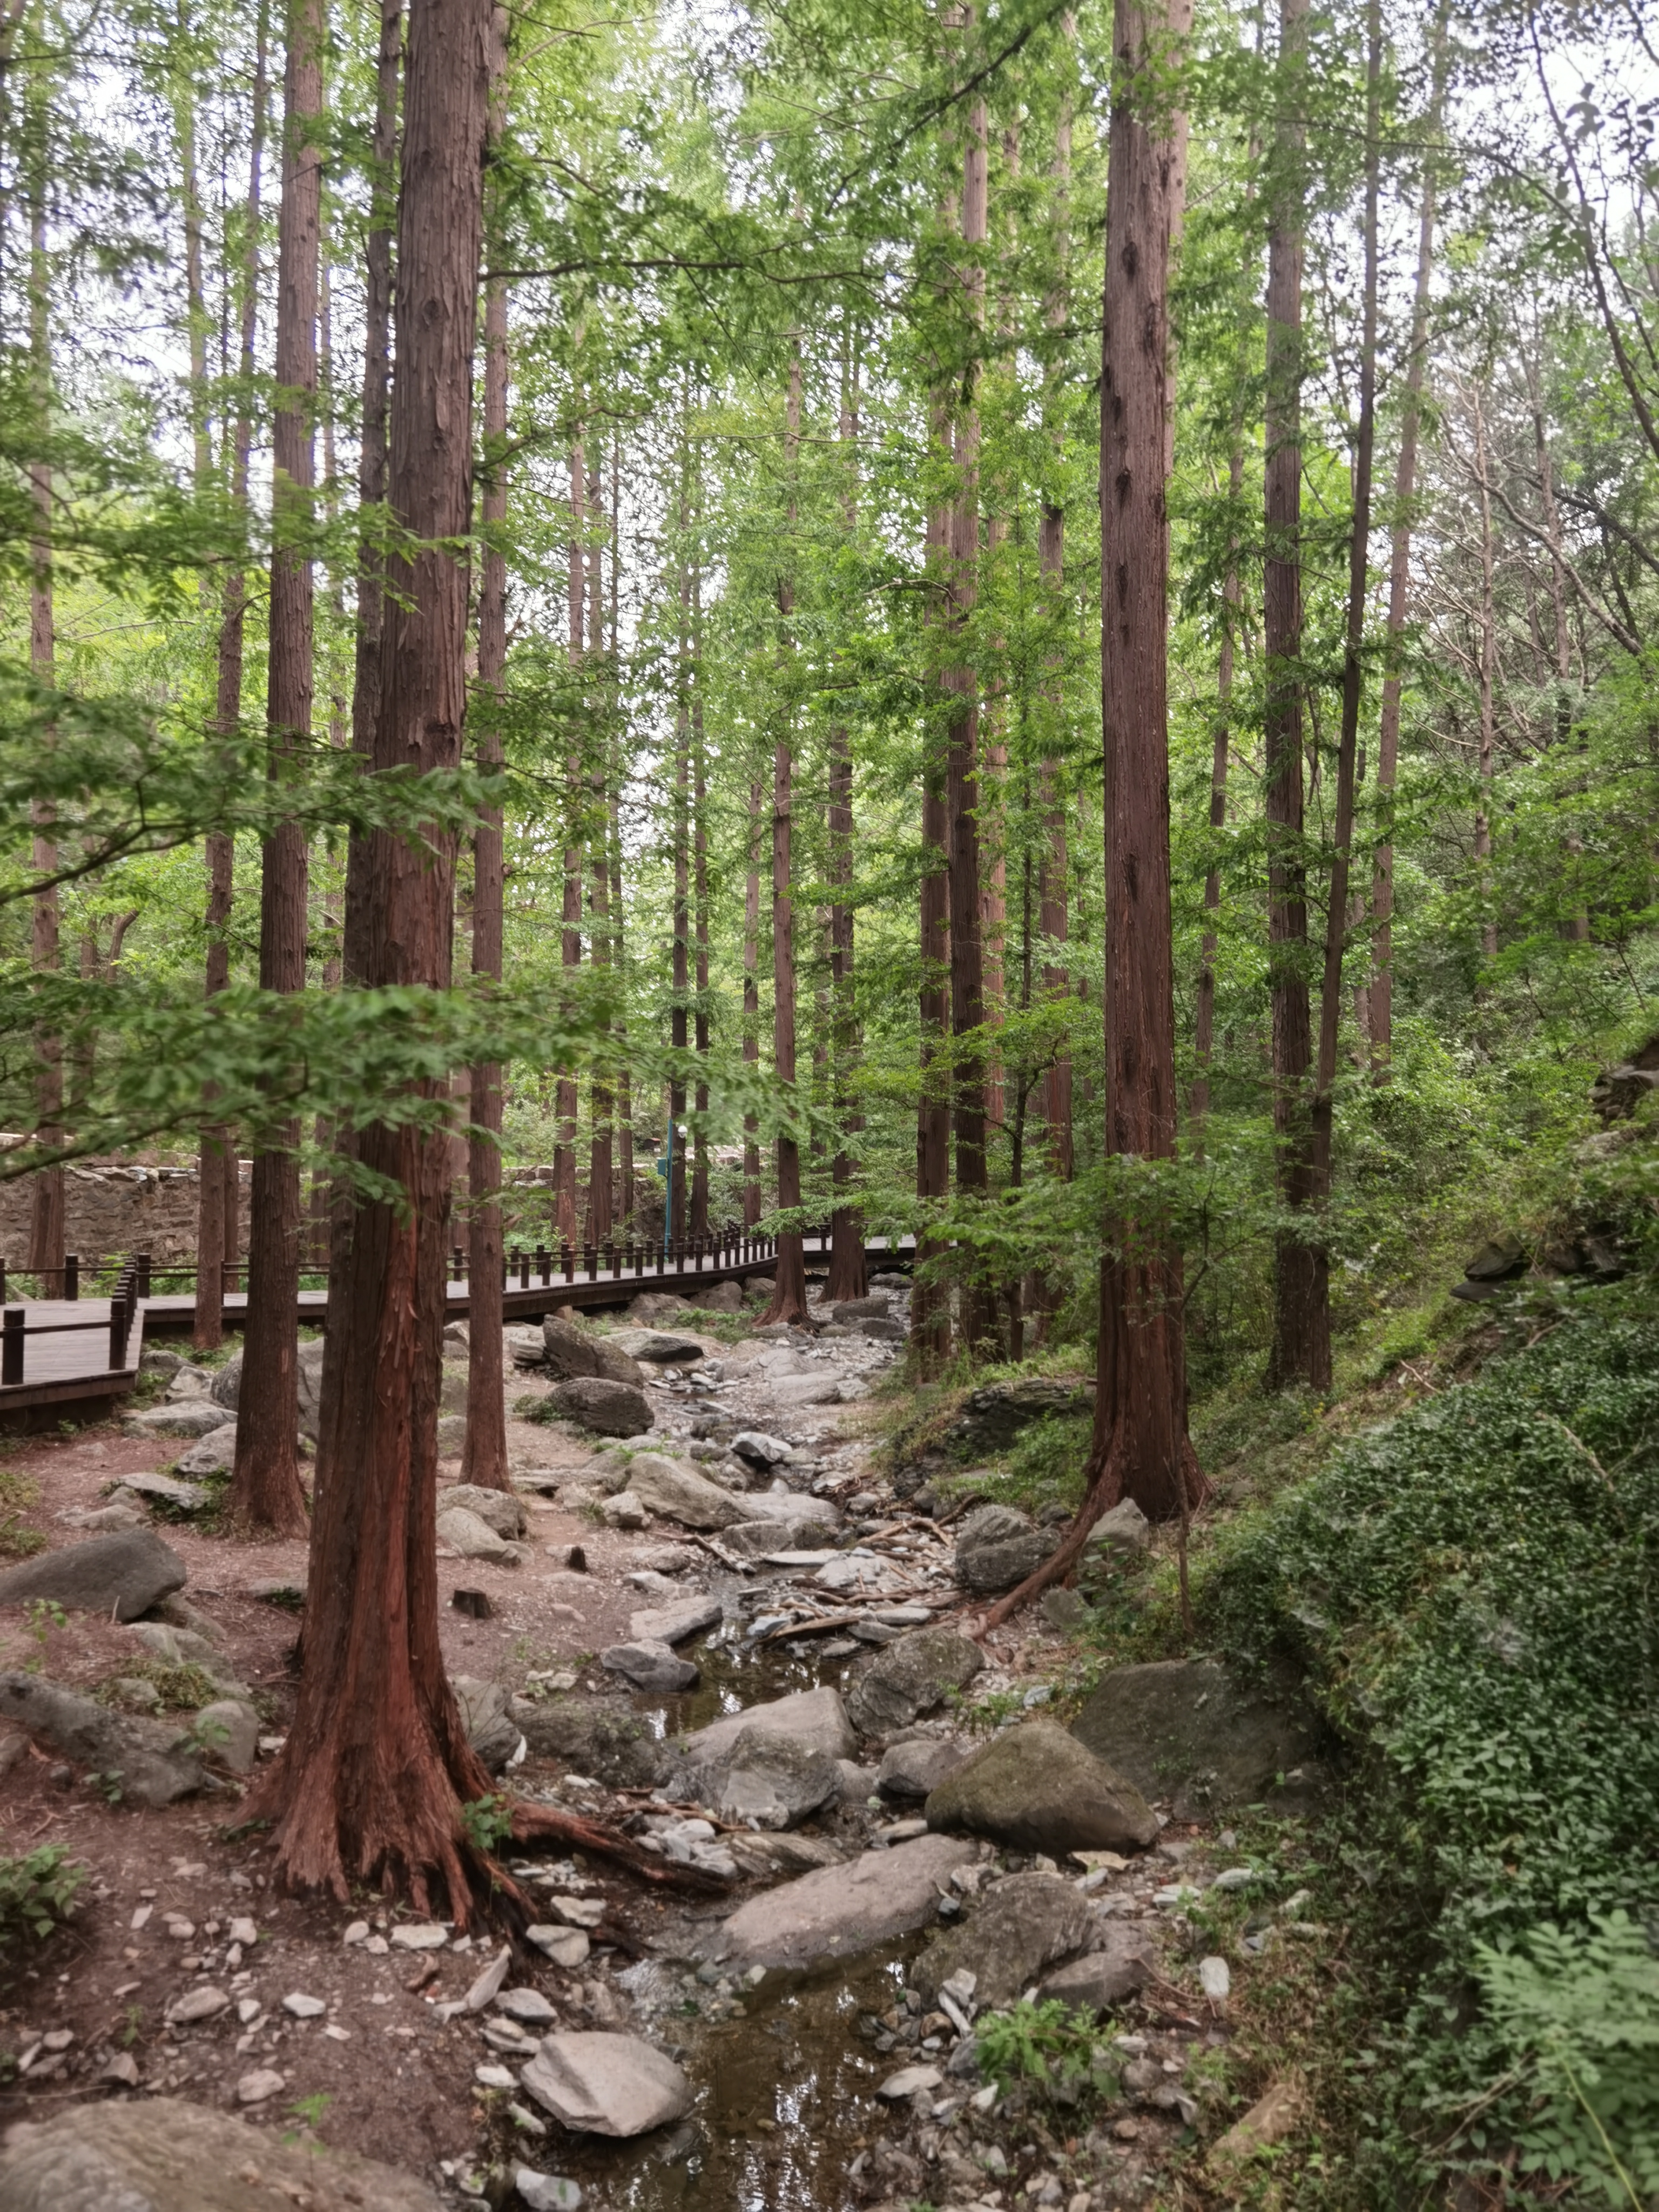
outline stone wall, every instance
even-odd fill
[[[147,1250],[157,1263],[194,1261],[198,1210],[197,1170],[191,1167],[159,1167],[105,1160],[81,1162],[65,1168],[66,1249],[88,1261]],[[33,1184],[25,1178],[0,1184],[0,1255],[12,1270],[22,1267],[27,1257],[33,1202]],[[241,1162],[239,1251],[246,1254],[251,1164]]]

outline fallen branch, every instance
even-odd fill
[[[663,1887],[690,1889],[706,1894],[724,1893],[726,1880],[702,1868],[656,1857],[619,1832],[580,1816],[523,1799],[514,1803],[509,1838],[514,1844],[555,1843],[607,1858],[642,1881]]]

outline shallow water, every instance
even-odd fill
[[[697,1686],[677,1696],[641,1692],[632,1700],[635,1710],[659,1738],[690,1732],[763,1703],[821,1686],[833,1686],[846,1694],[856,1658],[824,1662],[807,1649],[805,1656],[793,1656],[787,1644],[763,1644],[726,1639],[718,1634],[684,1649],[701,1670]]]

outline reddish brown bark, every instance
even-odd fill
[[[446,1678],[439,1636],[434,1527],[437,1427],[448,1223],[447,1138],[441,1131],[373,1122],[358,1133],[363,1164],[402,1189],[404,1206],[364,1203],[337,1245],[337,1322],[329,1333],[302,1672],[286,1747],[245,1810],[271,1820],[279,1877],[292,1887],[325,1889],[343,1902],[356,1881],[408,1893],[422,1911],[441,1900],[459,1923],[473,1917],[473,1877],[489,1878],[462,1830],[459,1805],[489,1791]],[[398,259],[398,331],[389,493],[392,514],[419,550],[391,564],[374,771],[452,769],[459,761],[465,706],[467,573],[449,548],[469,531],[471,512],[471,373],[482,222],[482,177],[493,44],[489,0],[414,0],[410,10]],[[375,833],[354,888],[367,904],[360,934],[368,985],[443,989],[451,980],[454,836],[433,830],[419,846]]]
[[[693,1133],[689,1233],[696,1239],[708,1234],[708,1164],[703,1119],[708,1109],[709,1091],[706,1073],[710,1047],[709,997],[709,934],[706,750],[704,741],[702,696],[700,574],[694,562],[692,578],[692,705],[695,979],[694,1041],[701,1067],[694,1094],[697,1119]]]
[[[868,1289],[861,1210],[851,1200],[856,1178],[845,1138],[863,1129],[863,1117],[854,1110],[852,1087],[858,1048],[858,1030],[854,988],[854,915],[850,896],[854,878],[853,759],[850,734],[843,723],[832,728],[829,738],[828,875],[832,891],[829,925],[830,965],[832,1079],[831,1106],[840,1139],[831,1166],[831,1188],[835,1194],[826,1298],[831,1301],[863,1297]],[[856,360],[844,362],[842,405],[838,429],[848,474],[843,513],[850,538],[857,525],[858,382]]]
[[[316,323],[320,228],[323,0],[290,0],[288,19],[283,161],[279,226],[275,374],[280,398],[273,420],[274,544],[270,568],[267,704],[273,782],[288,778],[310,738],[313,702],[312,564],[294,538],[307,530],[314,467],[313,413],[317,379]],[[247,1273],[248,1302],[234,1468],[225,1510],[232,1524],[258,1534],[298,1535],[307,1528],[307,1504],[299,1472],[297,1318],[302,1224],[297,1122],[292,1122],[280,1144],[254,1158]],[[305,988],[307,932],[307,849],[303,830],[289,821],[272,830],[262,855],[259,963],[261,988],[295,994]]]
[[[774,745],[773,842],[774,1070],[777,1084],[792,1094],[796,1077],[796,983],[794,961],[792,858],[793,760],[791,739],[787,731]],[[782,1231],[778,1237],[775,1282],[763,1324],[804,1322],[807,1318],[803,1237],[799,1228]],[[798,460],[802,407],[802,367],[799,351],[792,353],[786,412],[785,467],[791,481],[789,518],[792,528],[795,519],[793,479]],[[799,1149],[794,1136],[781,1133],[776,1141],[777,1206],[781,1212],[799,1208],[801,1201]],[[795,605],[793,582],[787,577],[777,588],[780,611],[786,627]]]
[[[222,1127],[204,1130],[198,1158],[198,1223],[192,1341],[198,1349],[214,1349],[222,1343],[225,1269],[237,1251],[240,1190],[235,1150],[229,1131]],[[250,410],[258,321],[258,229],[267,99],[266,54],[267,16],[262,4],[258,23],[251,131],[246,252],[241,279],[240,366],[243,390],[230,436],[229,490],[239,506],[246,503],[252,430]],[[222,596],[217,655],[215,728],[228,737],[240,718],[246,597],[245,576],[239,566],[227,575]],[[210,999],[229,981],[228,929],[234,899],[234,842],[228,835],[214,832],[205,840],[207,875],[205,994]]]
[[[1203,1126],[1210,1105],[1210,1068],[1212,1052],[1218,938],[1214,924],[1220,903],[1220,873],[1214,864],[1206,872],[1204,896],[1206,925],[1202,938],[1195,1011],[1194,1045],[1196,1070],[1189,1102],[1190,1139],[1194,1153],[1203,1151]],[[1223,586],[1223,628],[1218,656],[1217,717],[1213,731],[1209,825],[1214,834],[1224,827],[1231,740],[1231,710],[1235,657],[1235,625],[1241,593],[1237,570],[1230,564]],[[1243,483],[1243,448],[1236,435],[1230,459],[1230,495],[1237,502]]]
[[[1303,227],[1305,154],[1304,110],[1309,0],[1280,0],[1276,171],[1273,178],[1267,301],[1263,628],[1267,668],[1264,713],[1264,799],[1268,856],[1268,975],[1272,1006],[1273,1109],[1279,1199],[1292,1215],[1308,1212],[1315,1198],[1309,1077],[1312,1060],[1304,827],[1304,744],[1300,544]],[[1273,1340],[1267,1369],[1270,1387],[1327,1388],[1330,1374],[1327,1261],[1311,1224],[1284,1228],[1275,1236]]]
[[[475,1066],[471,1074],[468,1155],[469,1319],[467,1402],[461,1479],[465,1483],[508,1490],[503,1340],[503,1234],[501,1202],[501,1066],[492,1061]],[[474,704],[475,757],[482,769],[499,768],[502,759],[499,712],[506,658],[506,562],[500,544],[487,543],[482,557],[477,624],[477,681]],[[484,321],[483,434],[487,477],[480,506],[486,538],[506,521],[507,492],[506,459],[508,343],[505,280],[492,277],[487,288]],[[471,963],[474,976],[500,984],[503,954],[503,856],[501,811],[495,805],[483,810],[474,835]]]
[[[759,889],[758,857],[764,787],[758,780],[751,783],[748,823],[748,866],[745,882],[744,926],[743,946],[743,1027],[742,1055],[745,1062],[757,1066],[760,1056],[758,972]],[[751,1113],[744,1116],[743,1212],[744,1227],[752,1231],[760,1219],[763,1208],[757,1116]]]
[[[594,967],[609,970],[615,965],[611,935],[607,768],[611,752],[608,724],[614,681],[613,661],[604,671],[607,730],[599,756],[589,775],[589,902],[591,958]],[[616,1219],[613,1196],[613,1155],[616,1100],[603,1057],[594,1066],[591,1089],[592,1125],[585,1242],[602,1251],[615,1233]],[[597,543],[591,548],[588,596],[590,650],[596,658],[605,651],[602,549]],[[600,477],[597,470],[589,477],[589,508],[596,516],[605,512]],[[610,1014],[601,1014],[602,1030],[610,1030]],[[617,643],[613,634],[610,647],[614,657]]]
[[[44,96],[31,88],[28,104],[32,154],[29,181],[31,371],[38,426],[43,437],[49,429],[52,396],[46,218],[47,171],[50,152]],[[55,618],[52,557],[52,485],[50,463],[38,459],[28,467],[34,527],[30,547],[30,665],[34,680],[46,688],[55,684]],[[65,1188],[63,1168],[54,1164],[38,1172],[33,1179],[28,1265],[43,1277],[42,1295],[61,1295],[65,1253]],[[63,1044],[57,1032],[44,1030],[37,1037],[36,1135],[44,1146],[61,1144],[64,1098]],[[60,898],[54,883],[32,898],[31,963],[37,973],[54,972],[59,965]],[[51,808],[38,804],[32,810],[34,826],[31,859],[38,877],[50,877],[59,864]]]
[[[1185,118],[1164,106],[1169,45],[1189,32],[1193,0],[1115,0],[1113,46],[1117,67],[1109,130],[1102,392],[1103,732],[1104,741],[1107,1146],[1111,1154],[1165,1160],[1176,1153],[1176,1107],[1168,809],[1167,650],[1168,514],[1172,412],[1168,303],[1169,266],[1185,199]],[[1070,1573],[1099,1514],[1128,1494],[1151,1518],[1176,1518],[1196,1503],[1202,1481],[1187,1432],[1181,1255],[1152,1224],[1136,1225],[1110,1216],[1103,1222],[1097,1403],[1087,1495],[1054,1557],[987,1615],[979,1632],[991,1629],[1039,1589]]]
[[[669,1088],[669,1129],[666,1149],[670,1166],[667,1194],[669,1234],[674,1244],[682,1243],[687,1232],[688,1149],[684,1126],[687,1095],[682,1069],[689,1040],[690,951],[690,575],[684,552],[688,520],[688,430],[684,404],[681,420],[681,483],[678,517],[678,622],[672,826],[673,892],[672,959],[671,1044],[677,1058]]]
[[[580,965],[582,909],[580,820],[585,795],[585,778],[580,757],[574,749],[566,757],[568,829],[564,849],[561,950],[562,969],[572,972]],[[561,1073],[556,1088],[556,1135],[554,1165],[554,1229],[559,1242],[574,1247],[578,1238],[575,1149],[579,1098],[575,1076]],[[568,612],[569,660],[574,681],[580,682],[584,663],[585,581],[583,536],[586,516],[586,465],[582,442],[573,440],[569,457],[571,534],[568,551]]]
[[[950,972],[949,819],[945,795],[946,748],[944,730],[930,721],[923,738],[919,963],[920,1074],[915,1195],[925,1205],[944,1200],[949,1191],[950,1112],[947,992]],[[949,1356],[951,1327],[947,1289],[933,1274],[940,1262],[939,1247],[924,1225],[919,1237],[910,1321],[909,1363],[919,1379],[937,1375]],[[951,510],[941,505],[928,516],[926,558],[932,592],[930,620],[942,618],[948,588],[951,540]],[[936,399],[930,428],[936,460],[951,458],[951,427],[947,411]]]

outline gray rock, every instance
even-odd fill
[[[240,1699],[229,1698],[213,1701],[197,1713],[192,1727],[194,1735],[206,1753],[236,1772],[250,1772],[255,1763],[261,1724],[254,1706]]]
[[[741,1522],[730,1524],[720,1534],[722,1547],[741,1559],[759,1561],[775,1553],[811,1547],[817,1531],[817,1525],[803,1518]]]
[[[216,1403],[234,1413],[238,1405],[244,1354],[239,1348],[216,1373],[210,1386],[210,1395]]]
[[[148,1525],[147,1515],[133,1493],[118,1491],[112,1494],[110,1504],[102,1508],[67,1514],[63,1516],[70,1525],[87,1531],[99,1533],[112,1532]]]
[[[1137,1789],[1055,1722],[1035,1718],[997,1735],[965,1761],[927,1797],[926,1811],[930,1827],[975,1833],[1011,1849],[1058,1854],[1073,1850],[1145,1846],[1157,1838],[1158,1822]]]
[[[859,1324],[861,1334],[867,1339],[879,1342],[903,1342],[908,1333],[903,1323],[896,1318],[884,1316],[872,1316]]]
[[[1036,1377],[984,1386],[969,1394],[950,1434],[955,1456],[990,1457],[1005,1449],[1030,1423],[1047,1418],[1091,1413],[1093,1404],[1092,1386]]]
[[[0,2156],[0,2212],[292,2212],[295,2206],[353,2206],[359,2212],[441,2212],[440,2198],[416,2177],[313,2141],[284,2140],[276,2129],[253,2127],[237,2118],[170,2097],[76,2103],[44,2122],[21,2121],[8,2130]]]
[[[44,1599],[70,1608],[131,1622],[161,1598],[183,1587],[188,1577],[185,1563],[155,1532],[147,1527],[96,1536],[86,1541],[40,1554],[0,1575],[0,1606]]]
[[[1043,1594],[1039,1609],[1049,1625],[1063,1634],[1071,1635],[1085,1627],[1091,1616],[1092,1609],[1078,1590],[1062,1588],[1052,1588]]]
[[[469,1511],[485,1522],[501,1538],[510,1540],[524,1537],[528,1526],[528,1511],[517,1494],[477,1485],[459,1484],[439,1489],[435,1505],[440,1515],[456,1508]]]
[[[1316,1758],[1317,1737],[1312,1716],[1291,1682],[1281,1679],[1255,1686],[1215,1660],[1184,1660],[1121,1667],[1104,1676],[1073,1723],[1073,1735],[1149,1797],[1173,1800],[1176,1820],[1196,1820],[1269,1796],[1279,1775],[1289,1776]]]
[[[741,1729],[720,1760],[714,1791],[714,1808],[732,1820],[767,1831],[787,1829],[840,1797],[840,1777],[836,1759],[790,1737],[747,1728]]]
[[[247,1686],[237,1680],[217,1646],[197,1632],[175,1627],[168,1622],[147,1620],[132,1624],[132,1633],[137,1641],[169,1666],[197,1667],[226,1695],[251,1700],[252,1693]]]
[[[139,1364],[139,1373],[171,1376],[188,1364],[181,1355],[162,1347],[146,1346],[141,1354]]]
[[[692,1365],[704,1358],[702,1345],[693,1338],[649,1328],[623,1330],[611,1340],[632,1358],[654,1364]]]
[[[649,1514],[643,1500],[629,1491],[623,1490],[603,1498],[599,1509],[601,1516],[607,1526],[624,1531],[639,1531],[648,1526]]]
[[[0,1674],[0,1718],[17,1722],[82,1765],[103,1776],[118,1775],[122,1802],[143,1807],[163,1806],[200,1790],[205,1778],[199,1759],[180,1746],[181,1732],[176,1726],[121,1715],[48,1680],[24,1674]]]
[[[1042,1999],[1060,1999],[1075,2009],[1110,2012],[1155,1975],[1158,1965],[1157,1954],[1150,1935],[1133,1927],[1102,1923],[1093,1942],[1098,1946],[1046,1976],[1039,1987]]]
[[[436,1437],[437,1455],[440,1462],[459,1459],[465,1454],[467,1422],[463,1413],[441,1413],[437,1423]]]
[[[738,1521],[769,1518],[772,1510],[757,1500],[728,1492],[691,1468],[658,1454],[647,1453],[635,1458],[628,1470],[627,1486],[652,1512],[695,1529],[718,1531]]]
[[[121,1478],[122,1491],[164,1505],[183,1514],[195,1514],[215,1503],[214,1494],[200,1486],[155,1473],[137,1472]]]
[[[975,1857],[974,1845],[951,1838],[927,1836],[809,1874],[745,1903],[720,1927],[708,1946],[710,1959],[732,1965],[802,1968],[818,1960],[854,1957],[896,1936],[918,1929],[933,1918],[940,1895],[949,1892],[951,1873]]]
[[[840,1802],[846,1805],[864,1806],[878,1794],[878,1771],[876,1767],[865,1766],[850,1759],[839,1759],[836,1763],[840,1781]]]
[[[678,1293],[645,1291],[636,1294],[627,1308],[626,1319],[635,1327],[652,1328],[663,1319],[682,1315],[690,1310],[690,1303]]]
[[[876,1783],[881,1796],[897,1801],[924,1800],[961,1766],[972,1750],[969,1745],[953,1738],[917,1737],[890,1746],[882,1758]]]
[[[1126,1498],[1097,1520],[1085,1541],[1085,1556],[1090,1550],[1146,1551],[1152,1542],[1152,1525],[1133,1499]]]
[[[186,1478],[229,1474],[234,1468],[237,1432],[234,1419],[196,1442],[176,1462],[175,1473]]]
[[[949,1691],[961,1688],[982,1669],[985,1657],[978,1646],[946,1626],[920,1630],[886,1647],[854,1686],[847,1705],[854,1727],[865,1735],[886,1735],[908,1726],[941,1705]]]
[[[453,1507],[438,1513],[436,1525],[437,1540],[464,1558],[503,1566],[517,1566],[525,1564],[529,1554],[527,1547],[504,1538],[475,1513],[464,1508]]]
[[[580,2212],[584,2195],[579,2184],[572,2179],[545,2174],[521,2165],[514,2170],[514,2186],[530,2212]]]
[[[666,1643],[632,1642],[611,1646],[600,1654],[600,1664],[606,1669],[621,1674],[640,1690],[673,1692],[693,1687],[699,1678],[699,1670],[693,1662],[681,1659]]]
[[[739,1458],[754,1466],[767,1468],[787,1463],[793,1459],[793,1448],[782,1440],[760,1431],[744,1431],[731,1438],[730,1449]]]
[[[326,1346],[321,1339],[303,1340],[297,1348],[298,1432],[314,1442],[317,1438],[322,1370]],[[213,1401],[234,1413],[238,1405],[244,1355],[240,1348],[215,1375],[210,1391]]]
[[[234,1419],[234,1415],[209,1398],[191,1400],[177,1405],[164,1405],[125,1414],[121,1421],[122,1434],[142,1438],[172,1437],[198,1438]]]
[[[645,1379],[640,1365],[617,1340],[599,1334],[575,1323],[551,1316],[542,1322],[544,1365],[559,1379],[592,1376],[640,1387]]]
[[[1036,1570],[1055,1547],[1055,1536],[1049,1531],[1036,1528],[1026,1516],[1006,1506],[988,1504],[969,1513],[958,1530],[953,1568],[956,1581],[963,1589],[987,1594],[1010,1589]]]
[[[715,1285],[706,1291],[694,1294],[686,1303],[691,1306],[704,1310],[738,1314],[743,1310],[743,1295],[741,1285],[733,1281]]]
[[[690,2081],[675,2062],[639,2038],[615,2033],[562,2033],[547,2036],[520,2077],[526,2089],[564,2126],[576,2131],[626,2139],[641,2135],[681,2118],[692,2100]]]
[[[486,1768],[493,1773],[501,1771],[518,1750],[521,1733],[509,1710],[511,1693],[501,1685],[474,1677],[451,1677],[451,1688],[455,1695],[470,1743]]]
[[[653,1414],[643,1391],[632,1385],[597,1376],[572,1378],[558,1384],[544,1402],[594,1433],[624,1437],[647,1432],[653,1425]]]
[[[674,1763],[666,1747],[631,1706],[621,1699],[586,1698],[566,1695],[543,1702],[517,1698],[511,1706],[512,1716],[535,1757],[559,1759],[574,1770],[616,1787],[655,1789],[666,1782]]]
[[[860,1322],[872,1318],[886,1317],[890,1309],[890,1298],[882,1293],[875,1293],[863,1297],[836,1302],[831,1310],[837,1322]]]
[[[912,1981],[927,2003],[935,2002],[940,1987],[964,1967],[975,1976],[974,1996],[981,2008],[1000,2008],[1015,2001],[1048,1966],[1080,1951],[1094,1941],[1100,1924],[1088,1905],[1070,1882],[1052,1875],[1030,1873],[1010,1875],[988,1887],[969,1917],[931,1942],[913,1971]]]
[[[679,1598],[665,1606],[641,1611],[629,1617],[629,1637],[635,1641],[679,1644],[719,1623],[724,1618],[724,1603],[717,1595],[698,1595]]]
[[[820,1405],[832,1405],[841,1402],[843,1393],[840,1379],[833,1374],[785,1377],[768,1384],[769,1394],[776,1404],[786,1409]]]
[[[754,1706],[708,1725],[684,1739],[684,1752],[695,1765],[712,1766],[727,1756],[740,1735],[765,1734],[787,1739],[803,1748],[834,1760],[851,1759],[856,1742],[842,1697],[832,1686],[823,1686]]]

